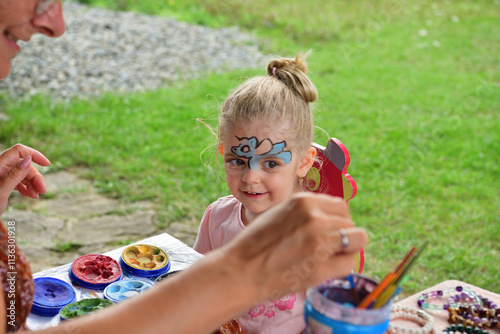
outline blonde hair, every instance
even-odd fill
[[[227,130],[238,124],[244,124],[244,122],[265,121],[271,124],[287,124],[288,140],[291,144],[290,149],[297,152],[304,152],[312,143],[314,139],[314,129],[313,112],[310,103],[315,101],[318,96],[316,88],[307,75],[307,65],[305,60],[309,52],[304,55],[297,54],[294,59],[288,58],[272,59],[267,66],[267,76],[259,76],[249,79],[232,91],[223,103],[219,114],[218,137],[219,144],[223,142],[223,137]]]

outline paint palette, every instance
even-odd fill
[[[69,269],[69,278],[76,284],[89,289],[101,290],[110,284],[123,278],[123,272],[118,262],[109,256],[97,254],[89,254],[77,258],[72,264]]]
[[[91,313],[98,310],[108,306],[115,304],[111,301],[106,299],[100,298],[93,298],[91,299],[84,299],[70,304],[64,307],[59,313],[61,320],[67,320],[86,314]]]
[[[145,280],[122,280],[111,284],[105,289],[104,293],[104,297],[116,303],[135,296],[152,287],[153,286],[152,282],[149,282]]]
[[[159,276],[167,272],[170,268],[170,263],[169,258],[163,250],[155,246],[144,244],[138,244],[136,245],[131,245],[124,250],[120,259],[120,263],[123,269],[135,276],[144,277],[152,277]]]
[[[57,315],[62,308],[76,300],[76,293],[72,286],[68,283],[62,280],[50,277],[34,278],[34,288],[35,286],[33,305],[31,311],[32,313],[43,316],[52,316]]]

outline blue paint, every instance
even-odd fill
[[[238,146],[231,147],[231,151],[238,156],[244,158],[248,159],[248,165],[249,169],[259,169],[259,162],[263,159],[270,158],[281,159],[284,161],[285,165],[290,163],[291,159],[291,151],[284,151],[284,147],[286,146],[286,141],[284,141],[274,144],[268,139],[258,142],[256,137],[248,138],[238,138],[242,143]],[[257,149],[265,140],[269,140],[273,146],[272,146],[271,150],[263,154],[256,154]]]
[[[38,315],[45,316],[52,316],[57,315],[60,309],[76,300],[76,293],[70,284],[62,280],[51,277],[34,278],[34,287],[35,287],[33,304],[31,312]]]

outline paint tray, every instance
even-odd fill
[[[85,288],[99,290],[103,290],[110,284],[123,278],[123,272],[118,262],[109,256],[97,254],[87,254],[89,255],[84,255],[76,259],[69,268],[69,277],[74,283]]]
[[[62,308],[76,300],[76,293],[72,286],[68,283],[62,280],[50,277],[34,278],[34,287],[35,287],[33,304],[31,312],[38,315],[51,317],[52,316],[57,315]]]
[[[128,247],[123,251],[120,260],[120,264],[124,270],[135,276],[142,277],[157,277],[169,271],[171,264],[168,255],[160,248],[152,245],[142,244],[136,244]]]

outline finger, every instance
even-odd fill
[[[17,144],[4,151],[0,155],[0,177],[6,175],[20,160],[25,158],[28,156],[32,156],[32,161],[42,166],[46,166],[50,165],[50,162],[43,154],[36,150],[27,146],[21,144]]]
[[[350,216],[347,205],[344,199],[338,197],[322,194],[307,192],[303,192],[296,195],[295,196],[296,205],[304,205],[309,208],[311,208],[315,211],[319,211],[326,214],[348,218],[350,218]]]
[[[46,185],[43,177],[40,173],[32,164],[29,168],[30,170],[27,176],[16,186],[15,190],[19,191],[22,195],[27,197],[38,198],[38,196],[41,192],[42,194],[46,193]]]
[[[29,174],[31,165],[31,156],[27,156],[27,157],[20,161],[13,167],[2,177],[0,179],[0,205],[3,205],[7,201],[10,194],[26,177]]]
[[[49,166],[51,163],[48,158],[47,158],[40,152],[36,150],[29,148],[33,151],[32,156],[33,162],[41,166]]]
[[[20,185],[19,183],[15,189],[16,190],[23,196],[25,197],[29,197],[29,194],[27,188],[24,184],[20,183]]]
[[[326,258],[308,256],[298,264],[294,264],[290,269],[284,271],[282,277],[282,282],[286,284],[279,292],[283,294],[303,290],[312,286],[315,286],[327,279],[340,278],[345,277],[350,274],[357,266],[358,262],[355,254],[349,253],[345,253]]]
[[[45,193],[46,191],[46,187],[43,176],[40,173],[34,166],[30,166],[30,170],[28,174],[24,180],[22,181],[28,188],[28,190],[32,189],[34,191],[30,192],[30,197],[32,197],[31,195],[37,196],[33,198],[37,198],[39,193]]]
[[[352,254],[337,254],[320,269],[320,275],[326,275],[326,279],[335,278],[341,278],[346,276],[352,274],[353,270],[358,266],[358,260],[356,256]]]
[[[327,233],[324,239],[320,238],[318,241],[318,252],[322,250],[331,256],[335,256],[339,254],[358,253],[368,242],[368,236],[365,229],[356,227],[338,229]]]
[[[32,185],[35,191],[40,194],[45,194],[46,192],[46,184],[45,184],[43,176],[37,171],[37,173],[31,180]]]
[[[34,188],[31,182],[28,182],[26,186],[26,187],[28,191],[28,196],[35,199],[38,199],[39,197],[38,193]]]

